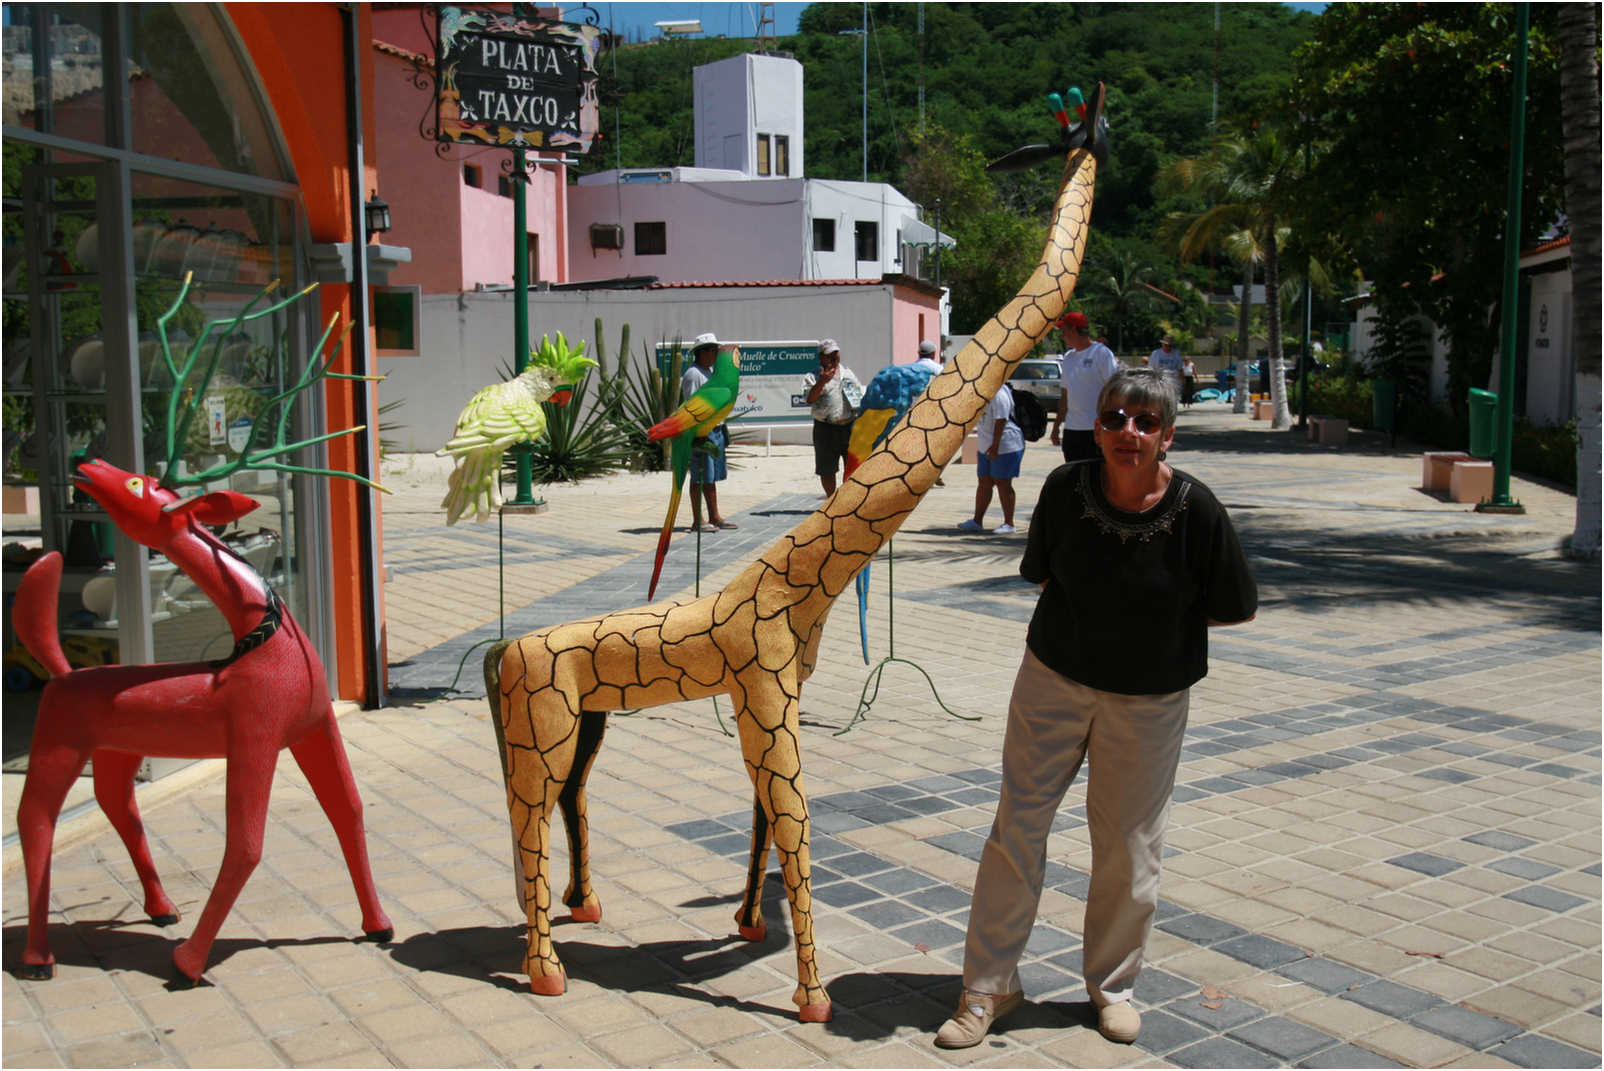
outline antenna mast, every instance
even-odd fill
[[[776,45],[774,6],[773,2],[763,2],[758,5],[759,11],[757,30],[757,46],[760,54],[768,54]]]
[[[925,49],[925,5],[921,1],[917,6],[918,76],[917,98],[918,102],[919,132],[921,139],[925,133],[925,86],[924,71]]]

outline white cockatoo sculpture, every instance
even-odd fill
[[[503,507],[499,476],[504,453],[515,444],[536,441],[546,433],[547,419],[542,403],[566,405],[578,380],[595,361],[583,356],[585,343],[571,350],[560,331],[554,340],[543,336],[539,349],[531,349],[529,366],[511,380],[489,386],[476,393],[458,417],[454,437],[436,454],[456,458],[447,493],[440,506],[446,510],[449,526],[471,511],[476,521],[483,522]]]

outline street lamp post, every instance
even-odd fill
[[[1530,12],[1528,3],[1516,3],[1516,32],[1510,129],[1510,155],[1505,233],[1504,274],[1501,308],[1500,382],[1495,415],[1494,486],[1491,498],[1477,505],[1478,512],[1525,513],[1524,508],[1509,495],[1512,454],[1512,433],[1518,315],[1518,267],[1521,226],[1521,207],[1528,41]]]

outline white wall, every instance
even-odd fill
[[[877,278],[884,274],[903,272],[912,266],[902,264],[898,235],[906,218],[917,218],[917,208],[911,200],[888,184],[825,180],[809,180],[806,187],[806,278],[817,279],[847,278]],[[855,226],[858,221],[872,221],[878,225],[878,261],[856,261]],[[821,252],[813,250],[813,223],[814,218],[834,219],[836,223],[835,251]]]
[[[1566,270],[1530,275],[1530,307],[1527,340],[1527,374],[1525,414],[1534,424],[1563,424],[1575,414],[1575,367],[1571,333],[1571,273]]]
[[[574,281],[593,281],[631,275],[653,275],[665,282],[869,278],[905,272],[914,266],[902,261],[898,235],[919,211],[912,201],[888,184],[817,180],[610,182],[598,174],[569,189],[569,278]],[[639,256],[635,251],[634,222],[658,220],[667,223],[667,255]],[[620,223],[624,229],[624,250],[591,249],[591,223]],[[859,221],[874,222],[878,228],[877,261],[856,261],[855,232]],[[837,225],[834,252],[813,250],[813,219],[830,218]],[[691,178],[690,169],[672,169],[673,178]]]
[[[590,353],[596,317],[602,317],[610,367],[615,364],[622,325],[630,323],[632,359],[644,362],[643,350],[660,340],[687,339],[710,329],[722,338],[746,340],[837,338],[846,364],[864,381],[891,362],[895,286],[876,283],[834,286],[691,288],[680,290],[615,290],[538,292],[529,294],[531,340],[538,345],[541,336],[561,331],[572,345],[584,340]],[[401,426],[387,435],[404,451],[435,451],[452,436],[457,416],[475,392],[502,379],[500,367],[512,365],[513,295],[511,291],[424,296],[420,357],[378,358],[378,371],[387,377],[379,386],[380,403],[401,399],[405,403],[386,418]]]
[[[793,59],[749,53],[693,69],[693,110],[695,133],[695,158],[697,166],[736,169],[751,178],[804,176],[803,137],[803,66]],[[756,135],[784,136],[789,139],[788,169],[786,175],[759,176],[756,169]]]
[[[802,279],[803,186],[801,179],[772,181],[682,182],[574,186],[569,189],[569,278],[573,281],[592,281],[630,275],[655,275],[663,282]],[[667,234],[666,255],[638,255],[635,250],[634,224],[639,221],[665,221]],[[622,223],[625,247],[620,251],[591,248],[590,227],[592,223]]]

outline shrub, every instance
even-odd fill
[[[1516,471],[1553,481],[1574,490],[1577,484],[1577,433],[1575,420],[1556,426],[1538,426],[1517,419],[1512,430],[1512,466]]]
[[[1372,424],[1372,389],[1370,380],[1359,375],[1327,372],[1311,375],[1308,409],[1311,414],[1327,415],[1347,419],[1351,426],[1368,427]]]
[[[596,351],[600,366],[601,379],[598,389],[598,404],[606,407],[609,419],[627,447],[626,467],[632,471],[661,471],[669,466],[665,444],[648,439],[647,429],[674,413],[681,401],[679,394],[683,357],[677,347],[673,353],[668,376],[659,371],[651,347],[644,347],[645,362],[639,368],[629,361],[630,326],[625,324],[621,333],[618,366],[608,373],[602,321],[598,316],[595,323]]]

